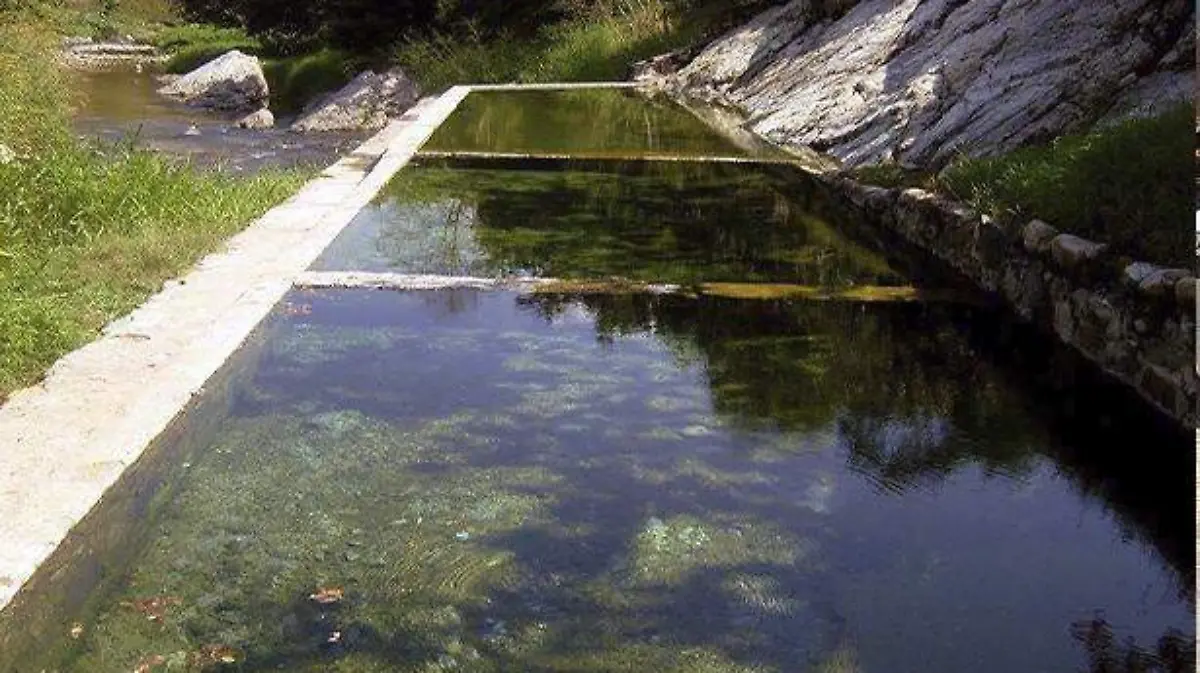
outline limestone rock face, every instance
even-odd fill
[[[764,13],[712,43],[672,79],[670,85],[683,93],[740,107],[749,116],[751,129],[778,142],[808,145],[830,153],[851,166],[890,160],[909,166],[939,167],[961,152],[974,155],[993,154],[1062,133],[1087,129],[1101,120],[1151,114],[1191,95],[1195,60],[1194,7],[1190,0],[1113,0],[1082,4],[1074,0],[867,0],[832,3],[828,0],[794,0]]]
[[[269,97],[269,88],[259,60],[234,49],[159,89],[160,94],[181,99],[189,104],[221,110],[235,111],[240,110],[250,111],[262,108]]]
[[[310,105],[292,125],[291,130],[301,132],[375,130],[385,126],[389,118],[398,117],[415,104],[419,93],[417,85],[399,68],[394,68],[380,75],[372,71],[365,71],[344,87]]]

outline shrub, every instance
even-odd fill
[[[325,49],[314,53],[292,58],[265,60],[263,66],[271,92],[271,107],[278,113],[289,113],[298,111],[321,94],[334,90],[344,85],[365,65],[364,61],[345,52],[331,49]]]
[[[960,160],[944,170],[938,181],[943,190],[993,216],[1014,222],[1038,217],[1063,230],[1110,243],[1114,249],[1132,257],[1189,267],[1195,266],[1195,252],[1191,224],[1194,199],[1193,169],[1194,115],[1191,104],[1182,104],[1168,112],[1152,119],[1134,119],[1086,134],[1064,136],[1047,145],[1020,149],[998,157]]]

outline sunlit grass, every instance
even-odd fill
[[[1191,105],[1186,103],[1157,118],[1133,120],[1089,134],[1064,136],[1047,145],[1022,149],[999,157],[959,161],[941,174],[938,181],[942,189],[999,218],[1021,221],[1036,217],[1047,221],[1060,229],[1109,243],[1117,251],[1138,258],[1190,267],[1195,265],[1195,251],[1191,223],[1194,199],[1193,156],[1194,113]]]
[[[53,32],[21,15],[0,19],[0,143],[12,148],[18,159],[0,166],[0,335],[0,398],[23,386],[33,383],[56,358],[91,339],[103,325],[130,310],[237,230],[298,187],[304,176],[297,172],[270,172],[248,179],[198,171],[131,148],[96,148],[76,142],[69,129],[69,88],[48,53],[57,46]]]
[[[396,47],[395,59],[407,68],[426,90],[437,91],[455,84],[482,83],[581,81],[600,81],[624,79],[632,62],[694,41],[701,34],[702,24],[682,20],[667,0],[631,0],[623,2],[600,3],[604,6],[582,14],[567,22],[547,27],[534,39],[519,40],[506,37],[486,39],[476,33],[461,35],[437,35],[409,40]]]

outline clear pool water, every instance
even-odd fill
[[[14,670],[72,672],[210,670],[270,671],[844,673],[1178,672],[1194,670],[1193,442],[1064,352],[977,301],[889,301],[885,288],[962,291],[935,266],[831,208],[813,185],[762,166],[593,162],[425,161],[406,170],[323,257],[317,268],[476,276],[545,276],[595,282],[589,290],[293,290],[253,340],[256,356],[187,464],[145,507],[144,536],[128,564],[110,568],[82,614],[64,616],[60,637]],[[613,288],[612,278],[685,285],[677,294]],[[492,111],[469,105],[447,128],[475,127]],[[820,288],[838,301],[808,301],[779,288]],[[528,114],[571,119],[576,112],[534,109]],[[881,296],[842,292],[875,287]]]

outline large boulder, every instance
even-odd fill
[[[159,89],[160,94],[180,99],[192,105],[228,111],[251,111],[263,108],[269,97],[269,88],[259,60],[234,49]]]
[[[363,72],[343,88],[324,97],[309,106],[291,126],[291,130],[299,132],[374,130],[385,126],[389,118],[398,117],[415,104],[419,93],[418,86],[398,67],[381,74],[370,71]]]
[[[1194,83],[1195,7],[1191,0],[1111,0],[1083,5],[1071,0],[791,0],[715,41],[674,77],[674,84],[687,93],[737,106],[751,119],[751,129],[777,142],[810,145],[853,165],[889,160],[912,166],[938,167],[962,152],[973,155],[1001,152],[1063,133],[1086,130],[1111,112],[1117,116],[1154,114],[1189,96]]]

